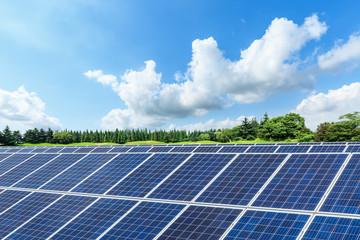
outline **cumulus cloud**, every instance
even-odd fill
[[[168,130],[176,129],[180,130],[184,130],[185,129],[190,131],[199,130],[204,131],[212,129],[219,129],[232,128],[236,126],[241,125],[246,116],[241,116],[236,119],[237,120],[232,120],[228,118],[224,120],[216,121],[215,119],[211,119],[205,122],[200,122],[181,126],[177,126],[173,124],[169,126]],[[252,120],[255,116],[247,116],[248,120]]]
[[[303,100],[296,108],[293,112],[297,113],[304,117],[306,121],[306,125],[312,129],[312,130],[316,130],[317,125],[323,122],[328,122],[337,121],[340,115],[343,115],[355,111],[360,111],[360,82],[356,82],[349,85],[345,85],[339,89],[333,90],[329,90],[328,93],[321,93],[315,94]]]
[[[318,56],[318,62],[319,66],[322,70],[329,71],[337,71],[348,68],[349,69],[356,67],[359,63],[360,59],[360,34],[354,34],[350,36],[349,40],[345,43],[341,45],[339,44],[335,45],[333,49],[322,55]]]
[[[145,68],[139,71],[129,70],[118,79],[113,75],[104,75],[100,69],[83,73],[89,78],[95,79],[100,83],[111,87],[127,105],[128,109],[114,109],[102,119],[102,127],[107,128],[157,127],[164,124],[167,120],[189,116],[204,116],[209,110],[220,109],[233,103],[249,103],[262,101],[269,97],[275,96],[283,92],[298,89],[312,89],[313,78],[308,71],[298,70],[303,61],[295,56],[303,48],[308,41],[319,39],[327,30],[327,25],[319,20],[316,14],[305,19],[304,23],[300,26],[285,18],[278,18],[274,19],[262,37],[251,44],[247,49],[242,51],[239,61],[232,61],[226,58],[217,43],[212,37],[203,40],[195,39],[192,44],[192,58],[185,73],[175,72],[176,83],[169,84],[162,81],[161,73],[155,71],[156,63],[151,60],[145,62]]]
[[[35,127],[40,128],[46,128],[51,127],[57,129],[61,127],[61,125],[58,119],[48,115],[44,112],[45,108],[45,104],[34,92],[28,93],[22,85],[17,91],[10,92],[0,89],[0,121],[2,125],[8,125],[11,127],[15,127],[22,130]]]

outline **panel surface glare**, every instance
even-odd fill
[[[278,147],[279,146],[270,145],[272,146],[251,146],[247,151],[247,153],[274,153]]]
[[[175,239],[180,240],[197,239],[216,240],[220,238],[236,218],[240,214],[242,210],[236,209],[216,208],[212,207],[191,206],[183,212],[175,221],[159,238],[164,240],[167,239]]]
[[[143,202],[134,209],[123,219],[108,232],[104,237],[104,239],[153,239],[184,207],[184,205],[163,203],[147,202]]]
[[[139,197],[143,197],[149,192],[169,174],[181,163],[190,155],[188,154],[154,154],[147,162],[142,165],[112,189],[108,194],[111,195],[121,195]]]
[[[236,155],[232,154],[194,154],[191,158],[163,183],[151,194],[150,193],[149,198],[156,198],[176,200],[180,200],[189,201],[193,199],[212,179],[216,174]]]
[[[37,154],[25,162],[9,171],[5,174],[0,177],[0,186],[10,186],[33,171],[37,169],[48,162],[52,159],[59,155],[56,154]]]
[[[255,206],[307,210],[314,210],[320,200],[330,184],[346,158],[348,154],[293,154],[275,176],[266,188],[262,192],[252,206]]]
[[[30,175],[25,178],[16,184],[15,183],[14,187],[29,188],[34,188],[34,189],[38,188],[42,185],[44,184],[52,178],[80,159],[86,155],[84,154],[62,154],[51,162],[37,171]]]
[[[273,239],[280,240],[284,239],[289,240],[295,240],[300,233],[305,224],[309,217],[309,215],[304,215],[285,213],[254,211],[249,210],[245,213],[235,225],[225,238],[226,240],[245,239],[265,239],[269,240]]]
[[[350,160],[337,181],[330,192],[322,206],[320,211],[335,212],[355,214],[360,214],[360,154],[354,154]]]
[[[305,233],[302,239],[306,240],[317,239],[339,239],[352,240],[359,239],[360,233],[360,219],[342,218],[334,217],[316,216]]]
[[[115,154],[92,154],[87,156],[79,162],[71,167],[49,182],[45,185],[40,188],[42,189],[55,190],[64,191],[68,191],[85,178],[93,172],[112,158],[116,156]]]
[[[95,239],[98,237],[133,206],[135,205],[136,201],[131,201],[115,199],[100,199],[63,228],[50,239]]]
[[[149,154],[121,154],[114,159],[109,163],[83,182],[78,186],[71,191],[75,192],[94,193],[103,194],[120,180],[127,174],[143,161],[151,155]]]
[[[35,155],[33,154],[16,154],[14,155],[13,155],[0,162],[0,175],[5,173],[7,171],[19,164],[23,162],[33,156]]]
[[[57,194],[39,193],[33,193],[17,204],[4,213],[0,215],[0,238],[4,237],[13,231],[22,224],[38,213],[58,198],[61,196]]]
[[[91,197],[78,196],[74,196],[68,195],[63,197],[27,223],[10,235],[9,234],[9,238],[24,239],[45,239],[52,234],[67,222],[84,209],[91,203],[96,199]]]
[[[200,196],[196,201],[199,202],[205,202],[229,204],[247,205],[259,190],[285,158],[288,155],[282,154],[243,154],[238,157]]]

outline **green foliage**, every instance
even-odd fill
[[[327,122],[326,122],[319,124],[315,133],[314,140],[314,141],[318,142],[322,142],[325,141],[326,137],[325,135],[328,130],[331,126],[331,123]]]
[[[67,144],[72,143],[72,141],[73,139],[71,134],[65,131],[60,131],[62,132],[55,132],[53,135],[53,141],[54,143]]]
[[[14,136],[12,132],[9,127],[10,126],[6,126],[2,133],[1,134],[1,142],[3,145],[7,145],[10,146],[15,145],[16,141]]]

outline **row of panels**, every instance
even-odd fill
[[[199,153],[203,152],[210,153],[343,153],[360,152],[360,145],[316,145],[312,146],[308,145],[286,146],[277,146],[273,145],[271,146],[149,146],[123,147],[62,147],[40,148],[0,148],[0,153],[113,153],[128,152],[139,153],[146,152],[153,153],[160,152],[165,153],[169,152],[174,153],[184,152],[189,153]]]
[[[0,194],[0,238],[5,239],[102,239],[195,239],[295,239],[305,230],[302,239],[357,239],[360,233],[360,219],[333,217],[317,215],[312,220],[309,226],[304,229],[312,215],[280,212],[247,210],[204,206],[197,206],[156,202],[148,202],[80,196],[6,190]]]
[[[360,187],[358,183],[360,178],[360,154],[237,154],[145,154],[15,154],[3,159],[0,163],[0,186],[96,194],[182,201],[193,201],[207,203],[245,206],[249,205],[259,207],[304,210],[314,211],[315,209],[344,163],[348,160],[347,164],[322,206],[321,211],[355,214],[360,214]],[[255,201],[251,199],[267,184]]]

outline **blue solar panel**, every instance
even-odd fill
[[[314,210],[318,203],[330,184],[346,158],[348,154],[293,154],[259,196],[252,206],[280,208],[308,210]]]
[[[247,211],[240,219],[229,233],[225,238],[226,240],[245,239],[262,239],[267,240],[274,239],[279,240],[283,239],[290,240],[295,240],[308,220],[309,215],[304,215],[285,213],[268,212],[256,211]]]
[[[194,152],[198,153],[201,152],[210,153],[214,153],[218,152],[218,150],[222,147],[218,146],[220,147],[214,146],[198,146],[200,147],[196,148]]]
[[[196,201],[201,202],[206,202],[228,204],[247,205],[285,158],[288,155],[282,154],[247,154],[245,155],[240,155],[200,196]]]
[[[62,226],[77,214],[87,207],[91,203],[96,199],[91,197],[77,196],[66,195],[49,207],[30,221],[17,230],[9,236],[9,238],[24,239],[22,240],[33,239],[45,239],[48,237]]]
[[[306,240],[315,239],[339,239],[352,240],[359,239],[360,233],[360,219],[343,218],[333,217],[320,216],[316,216],[305,233],[302,239]]]
[[[227,229],[241,212],[241,210],[237,209],[216,208],[212,207],[191,206],[183,212],[175,221],[158,239],[181,239],[185,240],[190,239],[196,239],[217,240],[224,234]]]
[[[247,153],[274,153],[278,147],[279,146],[251,146],[247,151]]]
[[[15,153],[19,151],[20,150],[22,149],[18,148],[10,148],[5,152],[8,153]]]
[[[6,173],[4,175],[0,176],[0,186],[10,186],[33,171],[45,164],[58,155],[54,154],[37,154],[25,162],[24,162]]]
[[[135,205],[136,201],[131,201],[115,199],[99,199],[98,201],[87,209],[53,236],[51,239],[95,239],[108,228],[123,215],[133,206]]]
[[[276,145],[276,143],[256,143],[257,146],[272,146]]]
[[[33,154],[16,154],[14,155],[13,155],[0,162],[0,175],[5,173],[7,171],[31,157],[35,155]]]
[[[323,143],[319,142],[299,142],[298,145],[320,145]]]
[[[169,152],[185,152],[190,153],[197,147],[191,146],[193,147],[189,146],[191,147],[185,146],[177,146],[179,147],[175,147]]]
[[[20,150],[19,149],[18,153],[28,153],[32,151],[33,151],[34,148],[24,148]]]
[[[247,146],[225,146],[218,152],[223,153],[242,153],[246,151],[249,147]]]
[[[305,146],[305,145],[303,146],[280,146],[280,148],[275,152],[278,153],[305,153],[309,150],[310,146]]]
[[[360,145],[360,142],[349,142],[346,144],[350,145],[355,144],[357,145]]]
[[[156,147],[152,147],[149,151],[150,152],[165,152],[163,153],[168,152],[174,147],[159,146],[154,146]]]
[[[29,219],[34,216],[55,200],[61,196],[57,194],[39,193],[33,193],[20,202],[12,207],[4,213],[0,215],[0,238],[3,238]]]
[[[181,163],[190,155],[188,154],[155,154],[145,163],[127,177],[112,189],[108,194],[113,195],[121,195],[130,196],[143,197],[169,174]]]
[[[322,145],[345,145],[348,143],[344,142],[323,142]]]
[[[2,153],[8,151],[8,148],[0,147],[0,152]]]
[[[0,154],[0,162],[11,155],[12,154]]]
[[[54,148],[50,148],[45,151],[45,153],[57,153],[64,148],[60,147],[62,148],[55,147]]]
[[[134,147],[128,151],[131,152],[140,152],[138,153],[143,152],[147,152],[151,147],[149,146],[144,147],[146,146],[144,146],[140,146],[142,147]]]
[[[30,188],[34,188],[34,189],[38,188],[42,185],[44,184],[52,178],[80,159],[86,155],[84,154],[62,154],[51,162],[29,176],[28,176],[13,186],[16,186],[14,187]]]
[[[60,152],[59,150],[59,153],[73,153],[74,152],[79,148],[75,147],[67,147],[63,148]]]
[[[143,161],[151,155],[149,154],[123,154],[118,156],[109,163],[83,182],[72,191],[79,192],[96,193],[103,194],[120,180],[127,174]]]
[[[356,152],[360,153],[360,145],[349,145],[347,149],[346,148],[346,152]]]
[[[112,148],[110,147],[99,147],[94,149],[90,152],[93,153],[105,153],[109,152]]]
[[[1,213],[20,200],[31,193],[28,192],[20,191],[6,190],[0,194],[0,213]]]
[[[296,142],[292,142],[288,143],[278,143],[275,145],[282,146],[291,146],[298,145],[298,143]]]
[[[320,210],[322,211],[335,212],[347,213],[356,214],[360,214],[360,187],[359,183],[360,177],[360,154],[354,154],[350,160],[345,168],[323,204]]]
[[[74,150],[74,153],[88,153],[92,151],[92,149],[93,151],[95,147],[82,147],[78,148],[75,152]]]
[[[76,164],[55,178],[45,185],[40,188],[43,189],[56,190],[63,191],[68,191],[86,177],[112,158],[116,156],[115,154],[92,154],[87,156]]]
[[[153,239],[184,207],[184,205],[163,203],[143,202],[133,210],[103,237],[106,239]]]
[[[188,201],[192,200],[211,180],[215,175],[236,155],[232,154],[195,154],[183,165],[172,175],[153,192],[149,197],[152,198],[156,198]]]
[[[343,152],[346,146],[344,145],[329,145],[325,146],[321,145],[322,146],[314,146],[310,149],[309,153],[331,153],[329,152],[339,153]]]
[[[123,153],[128,151],[132,148],[128,147],[114,147],[113,149],[108,152],[111,153]]]
[[[31,153],[42,153],[46,151],[47,150],[49,149],[47,148],[35,148],[35,150],[34,148],[32,152],[31,150]]]

